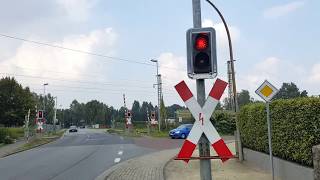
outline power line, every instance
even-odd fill
[[[7,73],[0,73],[1,74],[8,76],[17,76],[29,78],[40,79],[49,80],[58,81],[67,82],[83,84],[97,84],[111,86],[128,86],[128,84],[124,85],[122,85],[118,84],[118,85],[111,82],[102,82],[84,81],[78,81],[62,79],[49,77],[36,76],[28,75],[19,74]],[[143,86],[136,86],[137,83],[134,84],[136,85],[134,86],[143,88],[147,88],[149,87]]]
[[[92,84],[96,85],[98,84],[108,86],[128,87],[143,88],[143,89],[150,88],[154,88],[151,86],[140,86],[135,83],[131,85],[127,83],[125,84],[114,84],[114,82],[105,82],[83,81],[78,81],[62,79],[49,77],[36,76],[28,75],[19,74],[7,73],[0,73],[1,74],[9,76],[14,76],[30,78],[38,79],[49,80],[65,82],[68,82],[82,84]],[[27,84],[40,85],[42,84],[32,83],[25,83]],[[169,91],[173,91],[173,89],[164,88],[164,89]],[[129,79],[128,81],[130,81]],[[143,82],[142,80],[141,82]]]
[[[112,60],[138,64],[143,65],[151,66],[155,67],[155,65],[151,63],[142,62],[137,60],[131,60],[123,58],[115,57],[97,53],[85,51],[77,49],[74,49],[62,46],[56,45],[51,44],[37,41],[27,39],[9,35],[4,34],[0,34],[0,36],[11,39],[19,40],[22,41],[39,45],[55,48],[71,51],[84,54],[100,57],[110,59]],[[173,69],[182,71],[186,71],[181,69],[164,66],[159,66],[161,67],[169,69]]]

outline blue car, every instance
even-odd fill
[[[189,134],[193,125],[194,124],[184,124],[182,125],[181,125],[177,128],[172,130],[169,132],[169,136],[173,139],[176,138],[180,138],[185,139]]]

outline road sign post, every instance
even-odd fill
[[[274,171],[273,163],[272,144],[272,127],[271,129],[272,122],[270,116],[270,103],[273,97],[277,94],[278,91],[279,90],[270,83],[266,79],[255,92],[264,100],[265,100],[266,104],[267,121],[268,131],[268,138],[269,150],[270,164],[270,168],[272,176],[272,179],[274,179]]]

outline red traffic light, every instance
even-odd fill
[[[43,111],[39,110],[41,111],[38,111],[38,118],[41,119],[43,118]]]
[[[200,51],[205,50],[208,46],[209,42],[208,41],[208,37],[205,35],[202,34],[196,38],[195,43],[195,48]]]

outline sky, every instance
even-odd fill
[[[182,80],[186,81],[191,90],[195,93],[195,81],[188,79],[186,71],[186,30],[192,27],[192,0],[164,0],[160,1],[144,0],[129,1],[107,0],[32,0],[24,1],[12,0],[8,1],[2,0],[0,8],[0,77],[13,76],[24,86],[29,86],[31,90],[39,94],[44,93],[43,83],[48,83],[45,92],[58,97],[58,103],[61,108],[68,108],[71,102],[75,99],[82,103],[95,99],[117,108],[123,106],[123,94],[125,94],[127,106],[131,106],[134,100],[145,101],[157,104],[156,81],[156,66],[149,59],[158,59],[160,66],[160,72],[162,76],[164,101],[166,105],[184,104],[173,87]],[[283,82],[294,82],[302,90],[307,90],[310,95],[319,95],[320,83],[320,64],[319,45],[320,35],[319,14],[320,1],[314,0],[296,0],[242,1],[232,0],[228,1],[216,0],[215,4],[222,12],[230,28],[234,49],[237,87],[239,91],[246,88],[255,99],[260,99],[254,92],[265,79],[280,88]],[[206,2],[202,0],[202,27],[214,27],[217,33],[218,73],[218,78],[227,81],[227,73],[228,47],[226,34],[222,23],[218,16]],[[215,79],[206,80],[206,93],[211,88]],[[50,46],[25,41],[21,39],[49,44]],[[113,59],[109,57],[116,57],[121,59]],[[63,47],[68,49],[56,48]]]

